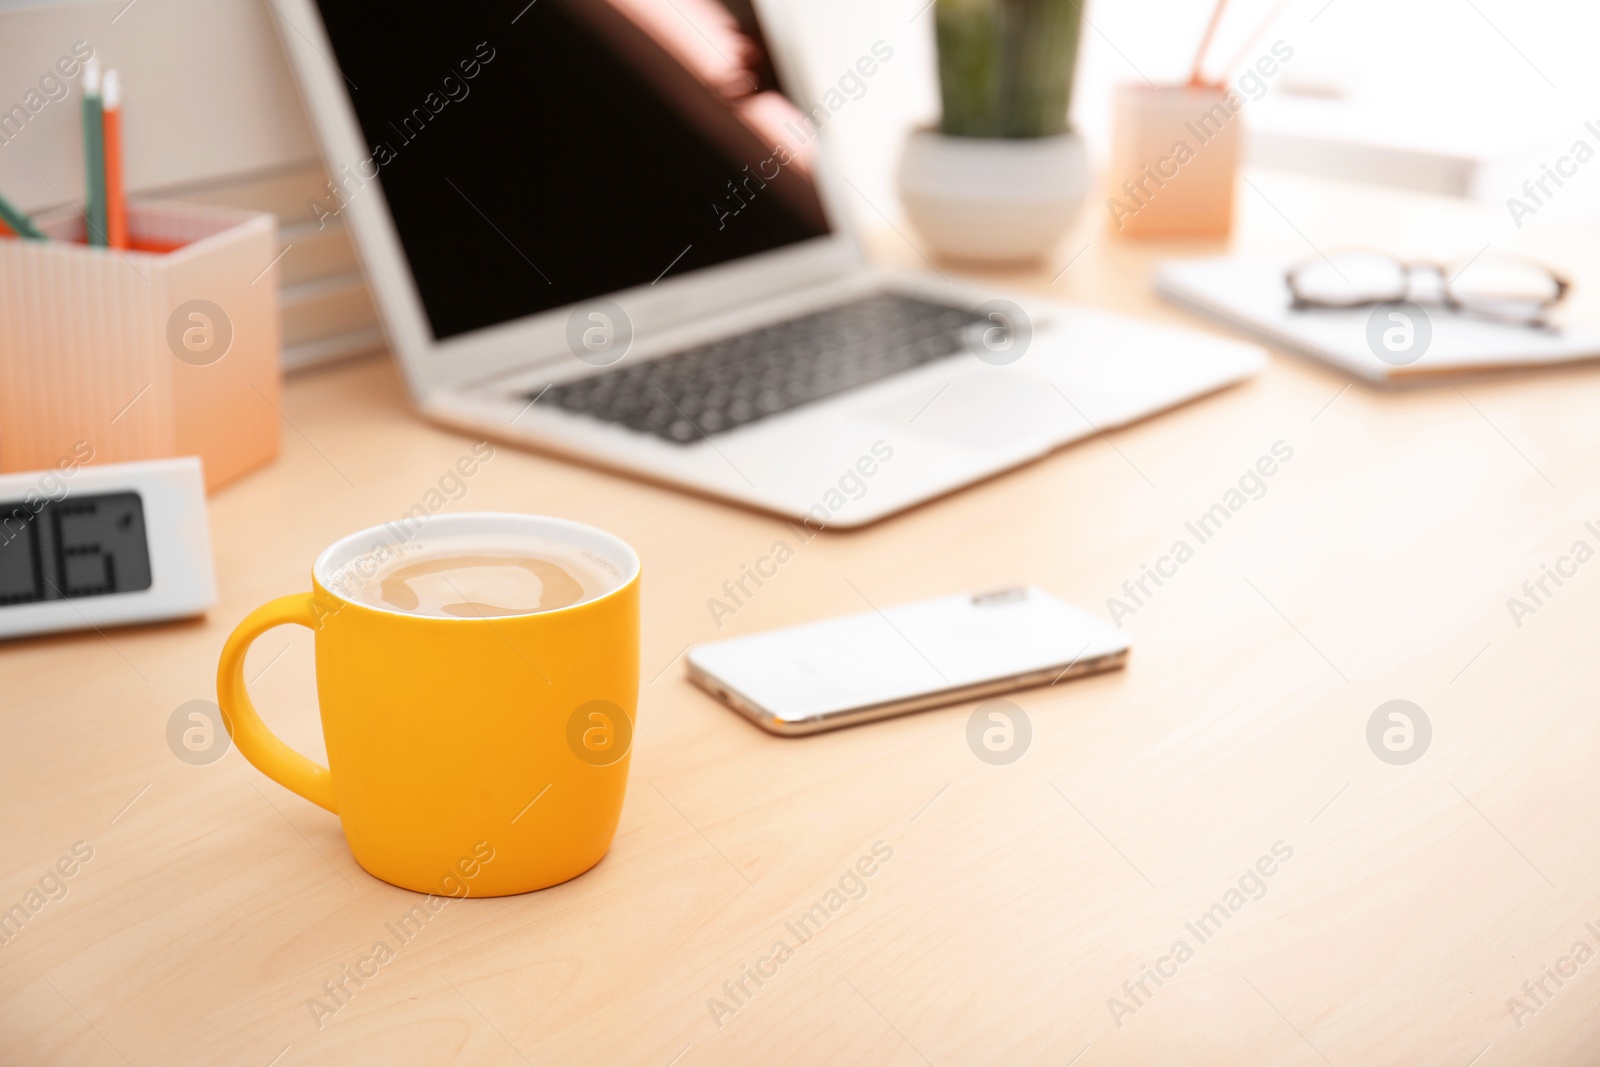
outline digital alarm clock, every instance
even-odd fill
[[[216,602],[216,593],[202,473],[198,457],[87,466],[79,464],[84,445],[56,469],[0,476],[0,639],[199,615]]]

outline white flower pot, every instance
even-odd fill
[[[1075,219],[1089,191],[1091,177],[1083,143],[1076,134],[1024,139],[950,137],[930,129],[917,129],[908,136],[898,166],[898,188],[909,219],[933,251],[950,258],[990,263],[1037,261],[1049,253]]]

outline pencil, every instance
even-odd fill
[[[0,195],[0,221],[12,232],[25,239],[34,240],[46,240],[45,234],[39,231],[29,216],[16,207],[2,195]]]
[[[104,247],[107,243],[106,222],[105,168],[103,129],[103,108],[101,92],[101,75],[98,60],[90,59],[84,63],[84,95],[82,103],[82,128],[85,158],[87,242],[91,245]]]
[[[1195,57],[1188,85],[1197,88],[1205,85],[1202,73],[1204,61],[1228,0],[1219,0],[1213,11],[1203,36],[1197,53]]]
[[[103,142],[106,233],[110,247],[120,249],[128,248],[128,238],[123,166],[120,107],[120,80],[118,72],[114,69],[105,72],[102,89],[103,111]]]

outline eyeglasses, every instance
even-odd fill
[[[1285,277],[1294,309],[1363,307],[1401,300],[1442,305],[1450,310],[1516,325],[1546,326],[1549,312],[1565,298],[1571,283],[1542,264],[1514,257],[1483,255],[1458,266],[1430,263],[1408,263],[1384,252],[1360,249],[1336,251],[1329,256],[1310,259],[1287,270]]]

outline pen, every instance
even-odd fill
[[[106,233],[109,245],[114,248],[123,249],[128,247],[128,238],[123,166],[120,105],[120,76],[114,68],[104,74],[102,92],[103,110],[102,115]]]
[[[45,236],[35,225],[30,217],[15,206],[1,194],[0,197],[0,221],[13,232],[23,238],[31,240],[46,240]]]
[[[106,246],[106,203],[101,74],[98,60],[90,59],[84,63],[84,95],[82,103],[82,120],[85,162],[87,243],[96,246]]]

